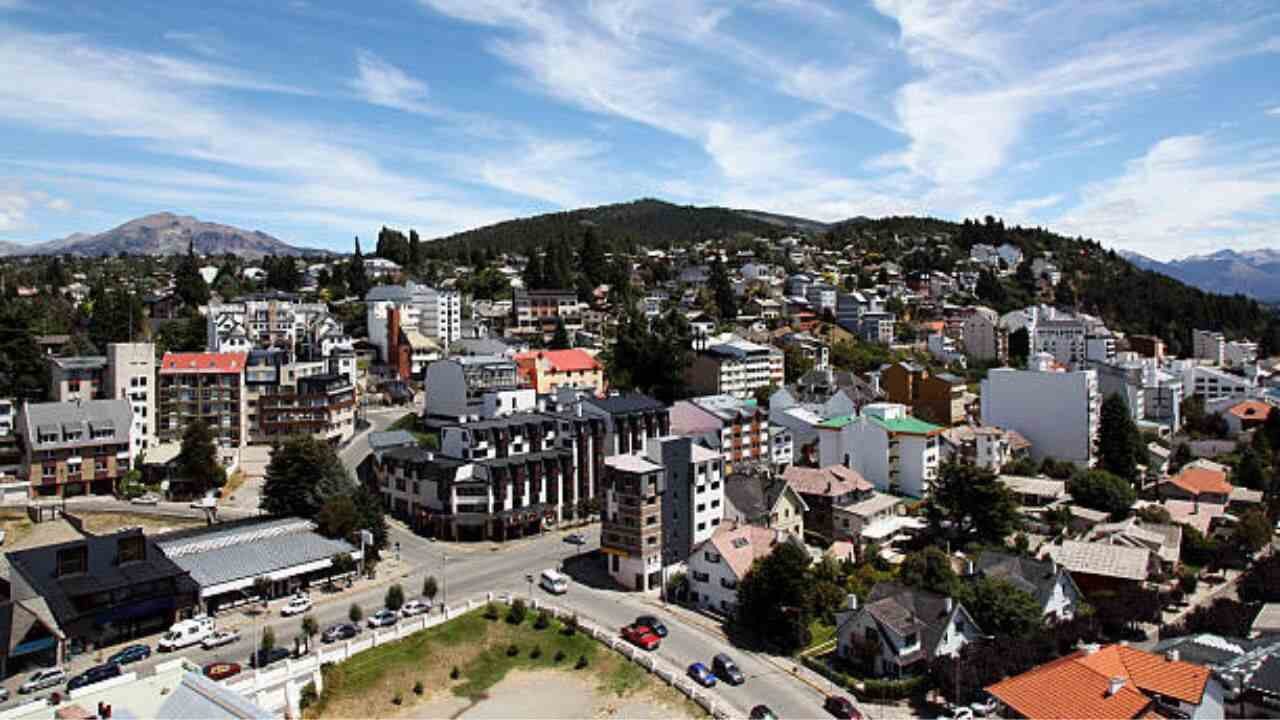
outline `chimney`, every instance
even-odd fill
[[[1092,655],[1096,653],[1100,650],[1100,646],[1095,643],[1089,643],[1081,646],[1081,650],[1083,651],[1085,655]]]
[[[954,599],[950,596],[945,597],[944,610],[944,614],[949,616],[952,612],[954,608]]]
[[[1180,651],[1175,648],[1166,651],[1166,660],[1169,662],[1180,662]]]
[[[966,559],[965,564],[965,576],[968,577],[974,576],[976,573],[976,569],[974,561],[971,559]]]
[[[1124,677],[1118,676],[1114,676],[1110,678],[1109,685],[1107,692],[1107,697],[1111,697],[1117,694],[1125,685],[1126,681]]]
[[[581,400],[575,401],[575,407],[574,411],[576,417],[582,417],[583,413],[583,404]]]
[[[858,599],[856,594],[848,593],[846,599],[847,609],[852,611],[858,609]]]

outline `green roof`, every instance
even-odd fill
[[[833,417],[818,423],[817,427],[832,429],[840,429],[852,422],[856,418],[852,415],[843,415]]]
[[[887,420],[867,414],[868,419],[876,423],[890,432],[922,435],[943,430],[941,426],[935,425],[911,416],[906,416]]]

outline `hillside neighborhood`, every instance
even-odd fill
[[[425,613],[424,628],[501,597],[522,624],[526,605],[567,608],[680,669],[701,657],[725,683],[729,652],[747,669],[747,682],[703,698],[729,716],[842,712],[914,715],[1092,718],[1275,716],[1280,705],[1280,558],[1274,551],[1280,508],[1280,355],[1274,318],[1241,298],[1221,299],[1144,274],[1094,245],[986,220],[949,226],[895,219],[813,230],[779,226],[650,240],[592,223],[503,245],[502,233],[430,242],[384,227],[367,254],[323,256],[207,254],[7,257],[1,264],[0,462],[5,590],[0,621],[1,718],[48,717],[48,707],[86,701],[161,717],[178,711],[136,688],[172,673],[204,717],[306,717],[342,691],[318,669],[328,641],[347,642]],[[1150,304],[1123,314],[1105,297],[1110,283],[1149,287]],[[167,648],[190,658],[139,676]]]

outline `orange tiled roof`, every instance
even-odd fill
[[[1228,412],[1232,415],[1243,420],[1265,420],[1271,411],[1271,406],[1267,403],[1255,400],[1244,400],[1230,407]]]
[[[1083,650],[988,687],[990,693],[1021,716],[1048,720],[1085,717],[1098,719],[1148,717],[1151,711],[1152,693],[1174,698],[1196,706],[1200,704],[1209,676],[1208,668],[1120,645],[1111,645],[1089,653]],[[1108,693],[1112,678],[1123,678],[1125,683],[1116,693]]]
[[[245,366],[247,358],[247,353],[167,353],[162,357],[160,374],[179,373],[221,373],[242,372]]]
[[[1232,485],[1227,481],[1225,473],[1203,468],[1186,468],[1168,481],[1195,495],[1210,493],[1228,495],[1232,490]]]
[[[515,358],[518,363],[523,360],[541,360],[546,362],[554,372],[567,372],[592,371],[601,369],[599,362],[588,353],[580,349],[567,349],[565,350],[550,350],[516,354]]]

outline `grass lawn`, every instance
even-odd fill
[[[242,470],[237,469],[235,472],[233,472],[222,489],[222,496],[228,498],[233,497],[235,493],[243,484],[246,478]]]
[[[366,651],[326,671],[324,696],[304,712],[306,718],[375,717],[405,714],[407,707],[420,699],[412,692],[416,682],[424,684],[423,698],[443,689],[464,698],[480,701],[513,670],[580,673],[596,682],[597,692],[620,698],[644,691],[652,694],[657,701],[687,708],[691,706],[683,696],[582,632],[566,635],[563,624],[553,618],[546,629],[534,629],[537,613],[531,611],[520,625],[507,622],[508,605],[496,604],[500,618],[488,620],[482,607],[439,626]],[[584,656],[588,665],[583,669],[574,667]],[[458,669],[458,678],[450,677],[453,669]],[[398,695],[402,704],[393,703]],[[516,654],[508,654],[513,645]]]
[[[205,521],[197,518],[140,514],[125,512],[84,512],[79,514],[84,522],[84,530],[91,534],[98,535],[109,534],[123,527],[140,527],[149,533],[190,528],[205,525]]]
[[[389,426],[388,430],[401,430],[409,432],[416,438],[421,446],[431,449],[438,449],[439,445],[439,439],[437,435],[430,433],[423,432],[419,423],[419,417],[414,413],[407,413]]]
[[[821,646],[833,640],[836,635],[836,629],[834,625],[826,623],[821,618],[815,618],[810,622],[809,629],[811,636],[811,641],[802,653],[803,654],[814,648]]]

